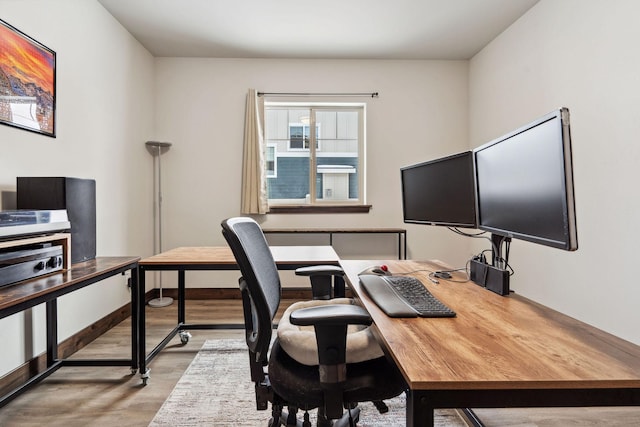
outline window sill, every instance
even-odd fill
[[[370,205],[277,205],[273,206],[270,206],[268,214],[307,214],[330,213],[369,213],[372,206]]]

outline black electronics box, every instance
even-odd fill
[[[71,263],[76,263],[96,258],[96,180],[65,177],[17,177],[17,209],[66,209],[71,227]]]
[[[42,244],[38,245],[27,246],[16,249],[12,248],[0,251],[0,287],[8,285],[58,271],[63,270],[63,247],[60,245]]]
[[[495,267],[476,259],[472,259],[470,262],[470,279],[475,283],[491,291],[503,296],[508,295],[510,291],[509,278],[510,278],[509,271]]]

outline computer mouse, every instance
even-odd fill
[[[376,266],[373,266],[366,269],[359,273],[359,275],[391,275],[391,273],[386,265],[380,265]]]
[[[446,271],[436,271],[434,274],[435,277],[445,279],[449,279],[452,277],[450,273]]]

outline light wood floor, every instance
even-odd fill
[[[176,337],[150,364],[150,380],[144,387],[138,374],[132,375],[128,367],[63,367],[44,381],[0,409],[0,426],[6,427],[13,426],[147,426],[206,339],[221,338],[243,338],[243,330],[196,330],[188,343],[183,346]],[[640,425],[640,408],[602,408],[566,409],[503,410],[476,410],[486,426],[554,426],[631,426]],[[187,322],[198,323],[226,322],[242,323],[241,304],[239,300],[188,300],[187,305]],[[126,320],[77,353],[76,357],[125,357],[129,350],[130,330],[130,320]],[[177,316],[177,304],[163,308],[147,308],[147,348],[151,349],[174,327]],[[246,411],[253,411],[255,407],[248,407]],[[286,307],[289,303],[284,300],[282,306]]]

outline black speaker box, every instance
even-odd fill
[[[96,187],[95,180],[65,177],[17,177],[17,209],[66,209],[71,226],[71,264],[96,258]]]

